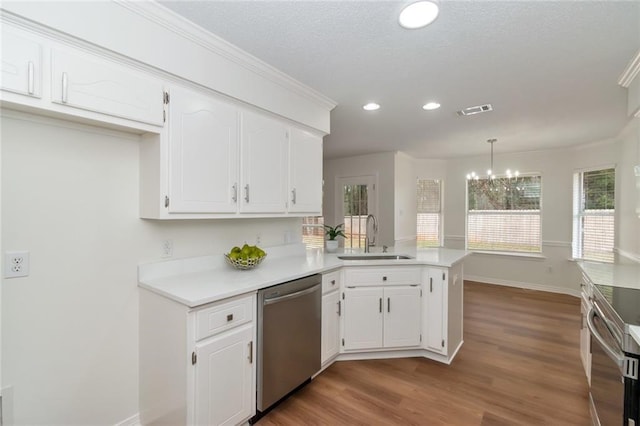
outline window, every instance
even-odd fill
[[[441,222],[441,181],[430,179],[418,179],[417,184],[417,228],[416,232],[417,238],[417,247],[421,248],[428,247],[438,247],[442,245],[441,231],[442,227]]]
[[[470,250],[512,252],[541,253],[541,175],[530,175],[513,178],[503,177],[467,180],[467,225],[466,246]]]
[[[367,215],[374,213],[375,201],[375,176],[361,176],[359,177],[351,177],[339,178],[337,182],[337,195],[341,197],[338,203],[338,209],[336,217],[341,218],[344,224],[344,232],[346,236],[344,243],[344,248],[363,248],[365,245]]]
[[[306,246],[308,248],[324,248],[324,237],[325,233],[323,225],[324,224],[324,220],[323,216],[302,217],[302,241]]]
[[[615,222],[614,218],[615,210],[615,169],[612,167],[603,169],[579,171],[574,174],[573,231],[573,257],[588,260],[610,262],[614,261],[614,238]]]

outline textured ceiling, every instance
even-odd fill
[[[160,1],[167,7],[338,102],[331,115],[331,134],[325,138],[325,158],[376,152],[400,150],[418,158],[445,158],[487,153],[487,138],[497,138],[496,153],[535,150],[583,144],[615,137],[626,123],[626,90],[616,84],[619,76],[640,46],[640,1],[453,1],[441,0],[439,18],[427,28],[406,31],[397,24],[397,15],[405,2],[373,1]],[[457,117],[457,109],[491,102],[495,111],[468,117]],[[431,99],[442,103],[440,110],[424,111],[420,107]],[[360,106],[369,101],[381,103],[382,109],[366,113]]]

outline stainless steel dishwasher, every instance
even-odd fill
[[[309,379],[321,369],[321,275],[313,275],[304,278],[263,289],[258,292],[257,380],[257,411],[263,412]]]

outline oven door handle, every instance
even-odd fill
[[[288,294],[272,298],[265,298],[262,305],[267,305],[276,303],[281,302],[285,300],[296,298],[308,294],[312,293],[320,288],[320,284],[317,284],[312,287]]]
[[[589,311],[587,318],[587,325],[592,335],[597,341],[602,348],[613,361],[615,361],[619,368],[622,369],[624,365],[624,356],[619,352],[609,346],[597,330],[593,321],[594,316],[596,315],[600,316],[593,307]]]

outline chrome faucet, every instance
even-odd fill
[[[366,225],[365,248],[365,253],[370,253],[370,247],[375,246],[377,235],[378,229],[378,225],[376,217],[373,214],[369,214],[366,219]],[[372,223],[373,238],[372,239],[369,233],[370,231],[370,220]]]

